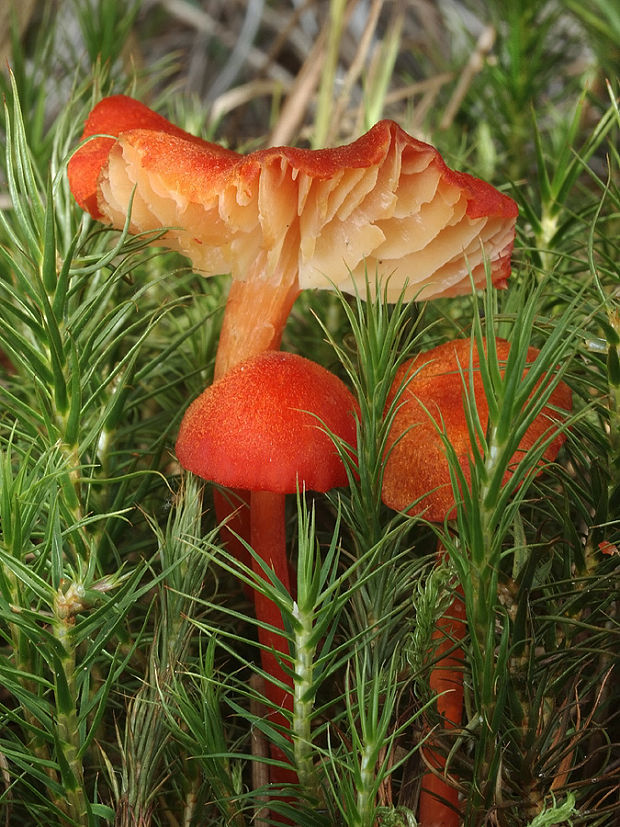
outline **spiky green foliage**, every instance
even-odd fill
[[[28,825],[241,825],[292,822],[299,825],[415,825],[425,743],[432,729],[460,791],[466,827],[568,824],[613,827],[618,807],[620,731],[617,712],[618,566],[620,543],[620,310],[617,86],[617,15],[612,3],[464,2],[436,6],[439,26],[413,6],[371,4],[364,20],[349,3],[305,4],[278,39],[289,6],[255,0],[220,18],[218,4],[159,6],[98,0],[41,2],[25,35],[7,31],[13,72],[2,72],[0,190],[0,820]],[[350,471],[348,487],[325,496],[302,492],[288,504],[288,534],[294,594],[272,576],[260,578],[221,545],[209,486],[183,473],[173,457],[177,427],[187,403],[210,382],[227,282],[190,273],[186,260],[156,247],[157,238],[112,231],[83,216],[69,193],[65,166],[92,103],[111,91],[135,93],[187,128],[237,148],[264,142],[273,131],[295,142],[347,141],[379,117],[389,116],[438,145],[449,162],[490,180],[514,196],[521,210],[509,289],[425,304],[385,303],[379,274],[368,273],[372,301],[323,292],[300,297],[284,334],[284,346],[325,364],[347,381],[360,403],[356,451],[337,444]],[[408,357],[453,338],[469,336],[481,368],[490,414],[486,428],[477,414],[467,363],[461,374],[472,441],[471,486],[466,485],[450,443],[445,443],[458,503],[456,520],[441,527],[389,510],[380,500],[386,438],[399,399],[385,409],[396,368]],[[461,726],[442,731],[429,681],[436,658],[432,631],[459,587],[464,595],[468,635],[453,644],[464,651],[465,712]],[[288,649],[280,655],[294,695],[287,726],[269,720],[250,589],[263,590],[281,610]],[[525,453],[506,484],[503,477],[521,437],[559,380],[571,385],[574,405],[559,458],[539,476],[543,443]],[[269,743],[277,744],[299,780],[279,790],[268,787]],[[492,335],[511,340],[510,359],[500,371]],[[236,40],[248,45],[246,64],[228,63]],[[521,374],[529,345],[541,350],[524,381]],[[437,562],[438,539],[449,553]]]

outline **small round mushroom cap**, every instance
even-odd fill
[[[392,404],[400,387],[410,377],[397,401],[398,408],[395,414],[387,442],[382,494],[384,503],[396,510],[405,510],[410,506],[408,513],[423,516],[429,521],[439,523],[455,517],[455,502],[445,445],[440,432],[444,433],[453,448],[468,485],[471,478],[469,463],[472,453],[465,411],[463,381],[468,385],[470,360],[476,409],[483,429],[487,428],[489,412],[480,370],[480,361],[476,348],[472,354],[470,338],[452,341],[420,354],[402,365],[397,372],[385,410]],[[560,382],[550,395],[549,403],[528,428],[511,463],[518,464],[523,454],[562,420],[562,415],[552,408],[570,411],[572,403],[571,391],[565,383]],[[541,463],[554,461],[566,437],[559,432],[545,449]],[[499,364],[507,360],[511,345],[505,340],[495,339]],[[526,358],[530,364],[537,358],[539,351],[531,346]],[[510,478],[510,470],[505,474],[504,483]]]
[[[122,229],[131,204],[131,232],[174,228],[156,242],[181,251],[204,276],[227,272],[240,281],[256,276],[276,284],[298,281],[299,288],[334,288],[366,295],[366,273],[380,272],[390,300],[396,299],[407,283],[406,298],[425,299],[471,292],[470,272],[476,285],[485,286],[484,257],[488,259],[493,283],[503,287],[509,275],[517,212],[516,202],[483,181],[448,168],[435,148],[408,135],[395,123],[384,119],[350,145],[319,150],[280,147],[261,150],[245,156],[187,134],[130,97],[114,96],[102,100],[91,113],[82,137],[111,134],[117,139],[98,137],[80,147],[68,166],[70,186],[79,204],[95,217]]]
[[[318,364],[294,354],[275,351],[267,351],[240,364],[204,391],[188,408],[182,421],[176,445],[177,457],[182,466],[205,479],[230,487],[286,494],[295,492],[298,487],[323,492],[335,487],[346,485],[348,481],[343,462],[326,429],[353,447],[356,441],[356,399],[340,379]]]

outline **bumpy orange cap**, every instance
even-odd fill
[[[479,367],[480,362],[476,347],[471,354],[471,339],[461,339],[446,343],[413,358],[399,368],[393,384],[387,407],[391,405],[404,381],[410,377],[398,399],[398,405],[387,443],[382,495],[384,503],[397,510],[404,510],[417,500],[408,513],[415,515],[423,514],[427,520],[438,523],[455,517],[455,498],[451,483],[445,445],[440,432],[444,433],[454,450],[464,476],[468,483],[471,479],[469,462],[472,452],[464,405],[463,381],[469,383],[470,354],[475,403],[482,429],[486,429],[489,412]],[[524,453],[562,420],[562,415],[550,407],[570,411],[572,403],[571,391],[565,383],[560,382],[550,395],[549,402],[526,431],[511,461],[516,465]],[[555,458],[566,437],[558,433],[544,451],[542,461],[550,462]],[[510,349],[509,342],[496,338],[497,359],[505,363]],[[531,364],[540,351],[529,347],[527,357]],[[505,482],[510,476],[510,469],[503,478]]]

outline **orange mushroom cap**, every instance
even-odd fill
[[[397,402],[398,408],[394,416],[387,442],[382,494],[383,501],[394,510],[408,510],[411,515],[423,515],[429,521],[439,523],[455,517],[455,499],[450,476],[449,463],[440,430],[452,445],[467,484],[471,478],[469,463],[472,453],[464,405],[463,372],[468,383],[470,358],[476,409],[483,429],[487,426],[489,412],[480,370],[480,360],[476,348],[471,355],[471,339],[458,339],[419,354],[402,365],[395,376],[386,409],[392,404],[402,383],[410,376]],[[572,403],[571,390],[561,381],[550,394],[549,402],[528,428],[510,464],[517,464],[524,453],[561,421],[562,415],[550,407],[570,411]],[[564,434],[558,432],[545,449],[540,464],[553,461],[565,440]],[[504,339],[495,339],[498,358],[503,363],[508,357],[510,346]],[[528,362],[533,362],[540,352],[531,346],[527,353]],[[509,469],[503,478],[505,483],[512,473]]]
[[[322,492],[348,483],[344,464],[326,429],[352,446],[356,443],[356,399],[341,380],[321,366],[295,354],[275,351],[266,351],[238,365],[209,387],[189,406],[182,421],[176,445],[177,458],[183,467],[206,479],[231,487],[285,494],[295,492],[298,487]]]
[[[490,263],[493,283],[502,287],[509,275],[517,212],[515,201],[470,175],[449,169],[435,148],[410,136],[392,121],[383,120],[350,145],[320,150],[280,147],[261,150],[244,156],[188,134],[138,102],[122,95],[102,99],[88,118],[83,137],[106,134],[117,138],[97,137],[81,146],[71,159],[68,170],[71,189],[79,204],[95,217],[122,228],[132,203],[132,232],[172,228],[160,242],[187,255],[196,269],[206,275],[228,272],[242,281],[255,275],[278,284],[298,279],[300,289],[316,287],[366,292],[366,273],[377,269],[388,281],[388,298],[396,299],[407,282],[406,298],[430,298],[471,292],[470,270],[476,285],[485,284],[484,255]]]

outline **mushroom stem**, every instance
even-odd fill
[[[430,687],[437,695],[436,708],[444,729],[455,729],[461,724],[463,700],[463,680],[462,671],[464,652],[457,642],[465,638],[465,609],[461,588],[447,610],[439,620],[432,636],[433,642],[437,644],[435,651],[436,663],[432,669],[429,681]],[[432,735],[422,749],[423,757],[432,769],[423,774],[419,803],[418,820],[420,827],[457,827],[460,823],[458,789],[442,778],[446,765],[445,756],[434,747]],[[440,545],[438,559],[445,552]]]
[[[287,280],[277,284],[262,278],[254,278],[243,281],[239,279],[232,280],[227,301],[215,363],[215,379],[220,378],[240,362],[266,351],[279,349],[283,331],[293,305],[300,291],[296,275],[292,280]]]
[[[284,628],[281,613],[275,603],[258,589],[254,593],[255,613],[259,622],[258,636],[261,647],[261,663],[264,673],[285,686],[280,686],[266,678],[264,692],[271,706],[268,715],[271,722],[285,729],[289,729],[289,721],[283,710],[293,712],[293,678],[284,671],[279,654],[284,655],[288,650],[288,642],[285,636],[270,628],[264,628],[263,623],[280,630]],[[253,491],[251,495],[251,544],[257,556],[271,568],[290,595],[291,591],[288,563],[286,555],[285,520],[285,495],[266,491]],[[293,783],[298,780],[293,770],[288,770],[273,765],[270,772],[271,781],[277,783]],[[270,744],[271,758],[278,761],[286,761],[284,754],[278,747]],[[252,566],[255,573],[266,580],[266,575],[257,559],[252,557]]]

